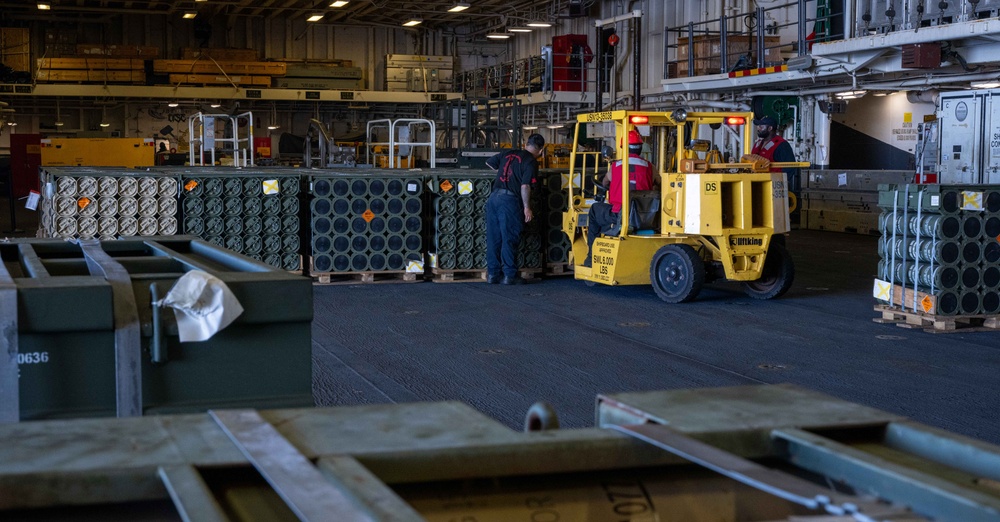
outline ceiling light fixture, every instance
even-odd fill
[[[844,100],[856,99],[863,97],[867,91],[863,90],[856,90],[852,91],[841,92],[834,95],[839,99]]]
[[[558,129],[563,128],[563,125],[561,124],[550,124],[546,125],[546,128],[551,129]]]
[[[185,12],[182,16],[183,19],[192,19],[196,18],[197,14],[196,12],[192,12],[188,11],[190,12]]]
[[[172,107],[171,108],[180,106],[178,102],[168,102],[168,107]]]
[[[221,107],[221,103],[217,102],[210,104],[211,109],[212,108],[219,108]]]
[[[971,82],[970,87],[977,89],[992,89],[1000,87],[1000,81],[992,80],[994,81],[989,81]]]
[[[37,9],[40,10],[50,10],[52,5],[48,2],[38,2],[37,5]]]
[[[524,131],[525,130],[537,130],[538,128],[538,126],[532,125],[527,125],[523,126]]]
[[[60,99],[59,101],[58,97],[56,101],[57,107],[56,121],[53,124],[54,126],[59,127],[61,127],[65,124],[61,120]]]
[[[311,15],[307,18],[308,23],[309,22],[315,22],[319,21],[323,19],[325,15],[324,13],[315,13]]]
[[[552,27],[552,23],[544,21],[534,21],[527,23],[527,26],[535,28],[545,28]]]
[[[349,3],[347,0],[336,0],[330,4],[330,7],[337,8],[343,7]]]
[[[507,30],[514,33],[528,33],[533,31],[533,29],[529,27],[511,27]]]
[[[508,39],[513,35],[510,33],[499,32],[495,33],[488,33],[485,38],[503,40]]]
[[[101,120],[99,124],[100,127],[105,128],[110,126],[110,123],[107,122],[106,113],[106,107],[102,107],[102,113]]]
[[[418,25],[422,23],[422,19],[417,18],[413,18],[409,20],[402,24],[405,27],[412,27]]]
[[[270,123],[267,130],[276,130],[280,128],[277,122],[276,109],[276,105],[272,102],[272,107],[271,114]]]
[[[448,9],[448,12],[454,13],[463,11],[471,7],[469,3],[458,2],[460,3],[455,3],[452,7]]]

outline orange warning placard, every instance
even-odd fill
[[[930,295],[925,295],[921,301],[921,305],[925,313],[929,313],[934,307],[934,303]]]
[[[362,214],[363,219],[367,222],[371,222],[371,221],[375,216],[375,214],[369,209]]]
[[[440,187],[443,192],[447,192],[450,191],[453,187],[452,183],[448,180],[443,180],[445,181],[441,182]]]
[[[81,197],[83,198],[78,199],[78,205],[81,210],[85,209],[91,202],[90,198],[85,197]]]
[[[185,190],[189,192],[193,190],[198,186],[198,182],[194,180],[189,180],[184,186]]]

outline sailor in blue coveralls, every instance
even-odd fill
[[[537,158],[542,154],[545,142],[543,137],[538,133],[528,136],[525,148],[506,151],[495,155],[487,160],[486,165],[498,172],[492,186],[492,193],[486,205],[487,259],[487,282],[491,284],[522,284],[526,281],[519,276],[516,256],[521,234],[524,224],[531,221],[533,217],[529,202],[531,189],[538,172]]]

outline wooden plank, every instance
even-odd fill
[[[36,81],[61,82],[59,81],[82,82],[121,82],[144,83],[146,78],[144,71],[114,71],[92,70],[39,70],[36,74]]]
[[[41,58],[37,60],[37,69],[62,69],[75,70],[88,69],[111,70],[144,70],[144,60],[131,58],[87,57],[75,57],[71,58]]]
[[[246,85],[271,86],[271,76],[234,75],[226,76],[222,75],[200,74],[169,74],[169,80],[171,84],[185,83],[198,84],[211,84],[216,85],[221,84],[228,85],[234,83],[238,85]]]
[[[286,64],[282,62],[254,62],[232,61],[214,61],[202,59],[203,60],[153,60],[154,73],[202,74],[217,74],[224,71],[226,74],[284,76],[286,72]]]

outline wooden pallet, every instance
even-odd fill
[[[487,278],[487,271],[484,269],[471,269],[463,270],[457,269],[451,270],[436,268],[431,268],[432,273],[431,281],[437,283],[468,282],[486,282]],[[536,274],[542,273],[540,269],[520,269],[519,274],[524,280],[531,280],[535,278]]]
[[[572,275],[574,272],[574,265],[570,263],[547,263],[545,267],[545,275],[550,276]]]
[[[874,307],[874,311],[882,313],[882,317],[873,318],[874,322],[882,324],[895,324],[899,327],[911,329],[921,329],[929,333],[964,333],[982,331],[1000,331],[1000,315],[966,315],[946,316],[926,314],[920,312],[906,311],[886,305],[879,304]]]
[[[318,285],[343,285],[366,284],[395,283],[411,283],[423,281],[423,274],[413,272],[399,271],[363,271],[359,272],[312,273],[313,284]]]

